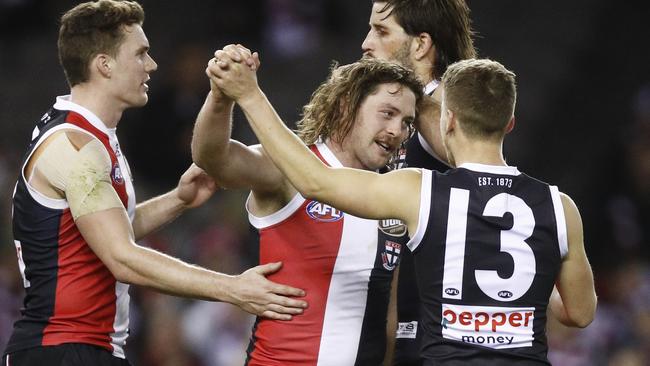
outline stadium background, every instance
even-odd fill
[[[555,365],[649,365],[650,361],[650,70],[648,2],[614,2],[603,0],[545,1],[469,0],[479,55],[500,61],[518,75],[517,125],[504,147],[509,163],[532,175],[555,184],[575,199],[583,215],[587,252],[594,268],[600,303],[595,322],[584,330],[569,329],[549,322],[550,358]],[[193,122],[209,88],[203,69],[214,50],[238,41],[261,53],[260,83],[284,120],[292,125],[315,87],[324,79],[333,60],[349,64],[361,55],[360,45],[366,34],[370,0],[333,0],[165,1],[143,0],[147,18],[144,27],[152,46],[151,53],[159,66],[150,83],[150,103],[144,108],[125,112],[118,133],[133,170],[139,201],[170,190],[190,162],[189,146]],[[77,1],[0,0],[0,248],[0,347],[4,347],[23,297],[11,232],[11,196],[20,161],[34,124],[50,106],[56,96],[69,92],[57,60],[56,43],[59,16]],[[169,297],[141,288],[132,288],[131,336],[127,348],[134,365],[174,365],[219,366],[241,365],[252,319],[232,306]],[[213,269],[235,274],[256,263],[256,251],[243,208],[246,192],[220,191],[207,203],[141,243]],[[236,112],[234,136],[246,143],[256,142],[240,112]]]

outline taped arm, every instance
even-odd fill
[[[55,134],[48,139],[47,144],[39,154],[34,166],[35,172],[51,186],[63,193],[69,205],[72,216],[75,220],[82,215],[112,208],[125,208],[112,186],[110,177],[111,165],[110,158],[103,145],[96,139],[82,133],[69,131]]]

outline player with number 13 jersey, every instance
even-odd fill
[[[442,361],[448,356],[459,362],[465,357],[473,361],[484,357],[485,365],[489,365],[495,351],[501,361],[510,357],[522,365],[522,359],[529,359],[531,364],[546,364],[546,339],[544,334],[548,295],[552,291],[563,257],[567,251],[566,223],[558,189],[521,173],[514,167],[465,164],[444,174],[424,170],[424,177],[429,177],[431,189],[427,190],[423,182],[420,212],[420,218],[428,218],[428,222],[420,224],[409,245],[413,252],[423,305],[423,354]],[[447,213],[447,217],[435,217],[429,213]]]

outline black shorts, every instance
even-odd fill
[[[42,366],[46,365],[59,366],[86,366],[90,365],[103,366],[131,366],[127,360],[113,356],[111,352],[103,348],[87,344],[73,343],[54,346],[43,346],[17,351],[10,354],[4,354],[2,361],[2,366]]]

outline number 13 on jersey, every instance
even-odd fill
[[[525,241],[532,235],[535,225],[535,221],[532,209],[519,197],[505,193],[500,193],[488,200],[481,214],[486,217],[502,217],[508,212],[512,214],[513,220],[513,226],[508,230],[500,230],[500,251],[509,254],[512,258],[514,266],[512,275],[508,278],[501,278],[496,270],[474,270],[474,278],[481,291],[491,298],[496,300],[505,302],[517,300],[525,294],[532,285],[535,275],[536,262],[533,250]],[[467,189],[451,188],[446,236],[442,294],[442,298],[461,300],[463,295],[466,237],[470,193]]]

